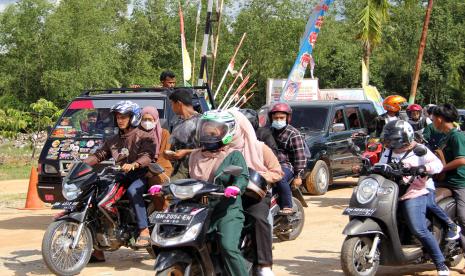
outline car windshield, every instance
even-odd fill
[[[302,131],[321,131],[325,129],[327,119],[328,119],[328,107],[298,106],[292,106],[293,113],[292,114],[291,125]]]
[[[72,138],[76,137],[91,138],[104,138],[118,133],[118,130],[114,123],[114,119],[110,112],[110,107],[120,101],[121,99],[108,100],[77,100],[71,103],[60,119],[55,128],[51,133],[51,137],[56,138]],[[138,103],[141,108],[148,106],[154,106],[159,111],[160,119],[164,119],[164,99],[154,100],[155,99],[132,100],[131,98],[131,101]]]

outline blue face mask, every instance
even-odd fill
[[[271,127],[276,129],[279,130],[285,128],[287,124],[285,120],[274,120],[271,125]]]

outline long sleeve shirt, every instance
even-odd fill
[[[278,130],[272,129],[273,136],[274,136],[278,146],[278,159],[282,166],[290,168],[294,173],[294,177],[302,177],[302,175],[306,166],[306,159],[304,146],[304,142],[300,131],[296,129],[290,125],[288,125],[282,130]]]
[[[263,147],[263,155],[264,163],[265,167],[269,170],[260,174],[269,183],[275,183],[281,180],[284,174],[284,173],[278,160],[271,148],[264,144]]]

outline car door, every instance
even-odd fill
[[[332,176],[342,176],[348,174],[348,167],[350,167],[350,171],[353,161],[353,156],[348,149],[349,147],[351,132],[348,127],[348,121],[345,115],[344,110],[344,106],[342,105],[340,106],[336,106],[333,112],[330,123],[329,130],[327,145],[328,152],[330,164],[332,171]]]
[[[368,132],[369,134],[368,128],[361,111],[361,105],[356,104],[354,105],[348,105],[344,107],[345,114],[348,119],[348,126],[350,133],[351,131],[351,136],[352,142],[356,145],[363,151],[365,150],[368,137]],[[362,164],[361,161],[357,156],[353,155],[349,144],[349,151],[352,156],[352,166],[349,166],[346,166],[346,171],[352,171],[352,167],[353,166]]]

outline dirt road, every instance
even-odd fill
[[[274,270],[277,275],[342,275],[339,259],[340,250],[344,237],[341,233],[348,219],[340,214],[347,205],[352,189],[352,182],[335,185],[325,196],[305,196],[309,206],[305,211],[306,217],[305,227],[300,237],[296,241],[274,243]],[[0,208],[0,275],[45,275],[50,274],[43,262],[40,252],[42,236],[54,212],[50,210],[30,211],[21,211],[11,207]],[[126,249],[122,249],[115,252],[107,253],[107,263],[90,265],[83,271],[81,275],[153,275],[152,269],[154,261],[143,251],[134,251]],[[391,268],[382,266],[378,275],[436,275],[433,265],[422,265]],[[0,198],[11,193],[21,194],[27,191],[27,180],[23,181],[16,181],[0,182]],[[454,271],[451,275],[460,275]],[[21,207],[22,202],[15,203]],[[457,267],[463,267],[463,263]]]

